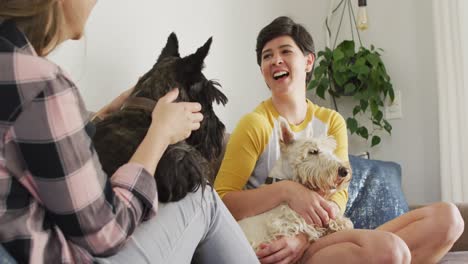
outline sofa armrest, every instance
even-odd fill
[[[450,250],[451,252],[458,251],[468,251],[468,230],[466,229],[465,229],[461,236],[456,242]],[[467,223],[468,219],[468,203],[459,203],[457,204],[456,205],[460,212],[465,223]],[[423,206],[424,205],[410,205],[410,210],[416,209]]]

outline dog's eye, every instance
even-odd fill
[[[308,154],[311,155],[318,155],[319,154],[319,150],[318,150],[314,149],[316,150],[309,150]]]

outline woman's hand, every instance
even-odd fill
[[[298,183],[294,182],[290,182],[289,187],[287,203],[291,208],[303,217],[308,224],[314,224],[320,227],[327,226],[330,219],[335,219],[336,215],[335,207],[328,201],[324,199],[321,195],[316,192],[312,191]]]
[[[130,160],[130,162],[138,163],[143,165],[147,171],[154,175],[158,163],[165,150],[167,149],[168,145],[176,143],[190,136],[192,131],[198,129],[203,118],[200,112],[202,106],[198,103],[180,102],[174,102],[179,94],[178,89],[174,89],[159,99],[152,113],[152,122],[143,140]]]
[[[179,94],[179,90],[176,88],[171,91],[159,99],[152,113],[152,121],[150,129],[155,131],[155,133],[162,135],[167,140],[168,144],[174,144],[189,137],[192,131],[196,130],[200,127],[200,123],[203,119],[203,115],[200,113],[201,109],[201,105],[199,103],[189,102],[174,102]]]
[[[309,244],[306,234],[300,234],[294,237],[283,237],[268,244],[261,244],[259,249],[256,253],[259,260],[263,264],[275,263],[282,264],[296,263],[302,256],[304,252],[307,248]]]
[[[338,214],[340,214],[340,210],[341,211],[339,206],[338,205],[338,204],[333,201],[329,200],[330,201],[327,201],[331,207],[331,213],[330,217],[331,219],[335,219]]]

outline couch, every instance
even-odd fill
[[[419,205],[408,206],[407,202],[401,188],[401,166],[394,162],[365,159],[357,156],[350,155],[349,157],[353,172],[353,176],[349,188],[349,198],[345,215],[353,221],[355,228],[372,229],[412,209],[419,207]],[[468,263],[468,232],[466,229],[460,238],[440,263],[449,264]],[[15,263],[8,255],[0,245],[0,263]],[[468,222],[468,204],[457,204],[465,221]],[[219,167],[219,162],[216,163],[215,168]]]
[[[351,219],[355,226],[355,228],[372,229],[408,211],[423,206],[421,205],[408,205],[401,188],[401,166],[394,162],[375,160],[371,160],[351,155],[349,157],[353,172],[353,176],[349,188],[349,198],[345,215]],[[449,264],[468,263],[468,232],[466,228],[463,234],[440,263]],[[465,222],[468,222],[468,204],[457,204]]]

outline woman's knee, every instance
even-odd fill
[[[344,235],[340,235],[340,232],[333,234],[320,240],[313,244],[307,251],[304,260],[311,263],[318,262],[319,259],[323,261],[319,256],[321,252],[327,258],[334,255],[333,261],[338,262],[355,263],[397,264],[410,263],[411,259],[411,253],[406,243],[398,236],[390,232],[374,230],[351,230],[349,231],[342,231]],[[335,253],[340,253],[338,257],[334,256]]]
[[[440,232],[432,232],[438,235],[438,240],[441,242],[452,244],[460,237],[464,230],[464,221],[457,206],[452,203],[442,202],[428,206],[428,214],[427,218],[430,222],[432,226],[432,230],[437,230]]]
[[[369,262],[376,263],[410,263],[411,259],[411,253],[406,243],[398,236],[394,234],[389,232],[379,231],[369,232],[369,235],[366,239],[366,243],[363,248],[364,252],[363,253],[365,259],[370,260]]]

